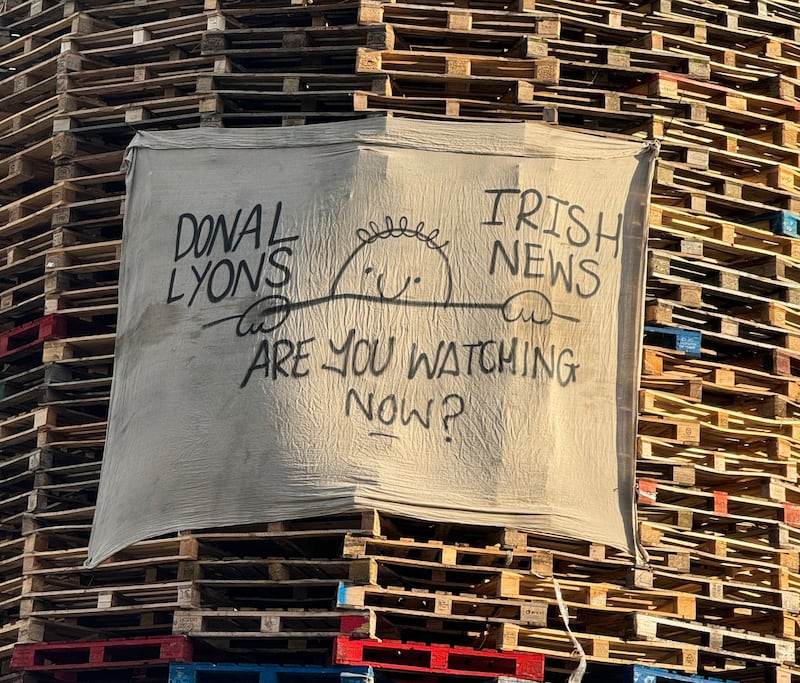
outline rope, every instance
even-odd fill
[[[536,574],[533,575],[543,580],[548,579],[552,581],[560,615],[566,631],[579,658],[578,666],[571,674],[567,683],[581,683],[587,668],[587,658],[584,649],[571,630],[569,624],[569,614],[568,609],[563,597],[559,583],[555,576],[547,577]]]
[[[587,659],[584,649],[571,630],[569,624],[569,613],[557,580],[553,575],[552,579],[561,617],[574,648],[580,659],[577,667],[571,674],[567,683],[581,683],[587,668]]]

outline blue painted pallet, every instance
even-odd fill
[[[170,665],[168,683],[376,683],[372,666],[335,667],[263,665],[247,664],[174,663]]]
[[[780,210],[754,217],[745,221],[748,224],[760,227],[768,228],[773,234],[790,237],[798,237],[798,222],[800,219],[797,215],[785,210]]]
[[[252,664],[172,663],[170,667],[168,683],[392,683],[392,679],[370,666],[331,667],[311,666],[257,665]],[[509,676],[480,678],[481,683],[536,683],[532,681]]]
[[[650,666],[634,664],[626,666],[610,667],[603,667],[602,672],[598,669],[590,670],[589,674],[584,678],[585,683],[734,683],[716,678],[712,678],[680,672],[671,671]]]
[[[701,356],[701,347],[702,335],[700,331],[663,326],[646,325],[644,328],[644,343],[682,351],[688,356],[698,358]]]

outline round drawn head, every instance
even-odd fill
[[[396,223],[387,215],[384,227],[371,221],[368,229],[359,229],[357,233],[360,243],[347,259],[335,277],[331,287],[331,296],[356,295],[369,299],[389,301],[427,302],[433,304],[449,303],[452,290],[452,275],[447,257],[443,250],[449,242],[437,243],[438,228],[425,233],[422,221],[413,228],[404,215]]]

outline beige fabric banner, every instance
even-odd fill
[[[647,200],[657,145],[583,135],[540,124],[491,124],[416,121],[387,118],[293,128],[138,133],[129,147],[118,337],[108,436],[87,565],[92,566],[132,542],[176,530],[303,517],[369,507],[428,520],[511,527],[602,543],[635,552],[633,486]]]

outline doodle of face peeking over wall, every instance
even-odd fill
[[[391,217],[387,215],[385,228],[370,220],[369,228],[356,231],[361,243],[349,256],[333,280],[331,287],[331,298],[355,298],[381,302],[415,303],[432,306],[450,304],[452,292],[452,272],[444,249],[450,242],[437,243],[439,229],[434,229],[428,235],[424,233],[424,221],[411,228],[406,216],[401,217],[396,225]]]
[[[333,279],[329,293],[317,298],[294,302],[282,295],[268,295],[251,304],[241,315],[229,316],[204,324],[204,329],[231,320],[236,320],[236,335],[242,337],[247,335],[268,333],[282,326],[291,312],[338,300],[368,301],[376,304],[436,308],[497,310],[506,322],[521,322],[542,325],[549,324],[555,317],[577,323],[577,318],[554,312],[549,298],[541,291],[530,289],[518,291],[502,302],[452,302],[452,270],[445,250],[450,241],[439,242],[440,229],[435,228],[426,234],[424,221],[412,226],[405,215],[396,221],[387,215],[384,227],[370,220],[368,229],[359,229],[356,233],[360,243],[347,258]]]

